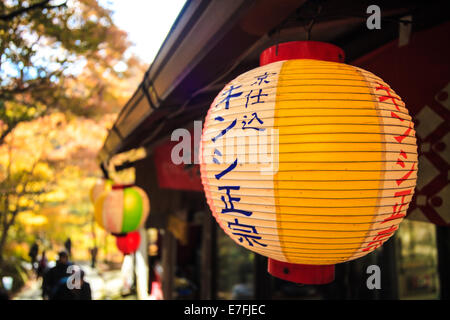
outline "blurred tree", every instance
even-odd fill
[[[20,212],[28,213],[22,222],[33,221],[33,225],[48,226],[50,235],[56,239],[64,233],[53,221],[71,221],[57,217],[46,220],[37,214],[46,208],[53,208],[59,214],[84,215],[84,221],[90,221],[90,212],[88,192],[98,169],[95,162],[95,157],[106,135],[106,128],[112,124],[116,113],[125,103],[139,83],[147,67],[135,57],[125,53],[129,45],[126,33],[115,26],[111,19],[111,12],[99,5],[97,0],[0,0],[0,263],[4,256],[4,250],[9,231],[13,230],[18,221],[17,217]],[[86,223],[78,221],[68,228],[69,232]]]
[[[39,120],[35,125],[34,129],[39,128],[39,130],[30,130],[31,128],[20,125],[16,127],[14,131],[5,138],[3,145],[0,146],[0,219],[0,267],[2,266],[3,258],[3,252],[10,228],[14,225],[17,216],[19,212],[29,210],[37,210],[39,206],[44,200],[45,195],[49,192],[54,181],[52,176],[53,172],[45,158],[45,152],[46,142],[53,129],[61,124],[60,120],[56,117],[46,117]]]
[[[134,56],[125,58],[124,53],[128,47],[127,34],[112,23],[110,11],[100,6],[96,0],[40,1],[9,0],[0,2],[0,144],[19,122],[35,119],[53,109],[67,111],[79,115],[91,116],[96,113],[106,112],[103,107],[115,112],[124,103],[114,95],[121,94],[114,86],[123,79],[135,75],[130,70],[140,63]]]
[[[5,254],[4,247],[8,237],[8,232],[13,232],[9,240],[21,241],[25,239],[16,232],[23,229],[29,234],[39,234],[52,242],[64,241],[69,235],[75,240],[80,249],[87,249],[90,244],[87,236],[91,231],[92,206],[89,197],[89,191],[99,170],[95,160],[96,155],[103,142],[107,132],[106,128],[113,122],[114,115],[107,115],[96,121],[82,117],[69,117],[60,112],[56,112],[31,121],[20,123],[6,138],[4,144],[0,146],[0,261]]]

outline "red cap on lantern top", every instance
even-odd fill
[[[334,45],[327,43],[315,41],[294,41],[292,42],[281,43],[268,48],[261,53],[260,58],[260,66],[279,61],[294,59],[310,59],[344,63],[345,58],[345,54],[342,49]]]
[[[308,59],[321,60],[335,62],[344,62],[345,52],[340,48],[332,44],[314,41],[295,41],[275,45],[263,51],[260,56],[260,66],[279,61],[294,59]],[[334,265],[313,265],[295,264],[278,261],[269,257],[268,262],[268,272],[274,276],[292,282],[307,284],[325,284],[334,281]]]
[[[140,239],[140,234],[138,231],[134,231],[129,233],[125,235],[120,235],[116,236],[116,244],[119,250],[125,255],[131,254],[137,251],[138,247],[139,247],[141,238]]]

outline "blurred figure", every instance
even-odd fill
[[[9,300],[10,298],[8,293],[4,288],[0,286],[0,301],[5,300]]]
[[[97,256],[98,252],[98,248],[96,247],[94,247],[90,249],[91,257],[91,267],[95,269]]]
[[[71,251],[71,247],[72,245],[70,237],[68,237],[66,241],[64,243],[65,248],[70,258],[72,256]]]
[[[161,282],[161,278],[157,271],[156,270],[156,266],[157,262],[155,260],[155,263],[153,263],[149,264],[150,271],[150,275],[149,279],[150,283],[149,288],[149,296],[150,300],[163,300],[162,286]],[[155,267],[153,267],[153,264],[155,264]]]
[[[186,267],[177,267],[175,274],[175,287],[177,294],[177,299],[183,300],[194,299],[195,291],[196,293],[197,288],[194,283],[190,278],[188,274],[187,269]]]
[[[248,284],[244,283],[240,283],[235,285],[232,287],[232,294],[231,299],[236,300],[248,300],[253,298],[253,291],[251,287]]]
[[[48,266],[48,261],[46,255],[46,250],[43,250],[41,257],[41,258],[39,261],[37,271],[37,277],[43,277],[47,270]]]
[[[53,295],[52,300],[92,300],[91,289],[89,283],[84,280],[84,271],[78,266],[71,266],[70,275],[65,277],[60,280],[57,286]]]
[[[85,281],[84,275],[85,277],[85,275],[84,271],[80,269],[80,278],[81,284],[79,288],[76,287],[72,289],[72,294],[73,300],[92,300],[91,288],[89,283]]]
[[[36,241],[35,241],[31,247],[29,251],[29,256],[31,259],[32,269],[33,271],[37,271],[37,268],[36,263],[39,250],[39,247]]]
[[[251,286],[251,281],[248,280],[247,275],[249,272],[251,267],[247,265],[242,265],[239,269],[239,283],[233,285],[231,299],[238,300],[245,300],[252,299],[254,294],[252,284]]]
[[[126,255],[123,260],[121,270],[121,275],[123,284],[121,290],[121,294],[122,296],[126,296],[132,294],[132,288],[134,280],[134,261],[132,256],[130,255]]]
[[[44,275],[43,280],[42,289],[43,299],[48,298],[46,299],[52,300],[55,292],[56,291],[61,279],[66,278],[68,274],[67,270],[70,265],[68,255],[66,251],[62,251],[58,253],[59,258],[55,266],[47,271]]]

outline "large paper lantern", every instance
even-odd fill
[[[139,247],[141,238],[139,233],[138,231],[134,231],[129,233],[125,235],[121,235],[116,237],[116,244],[118,249],[125,255],[131,254],[135,252],[136,252]]]
[[[96,201],[99,196],[104,192],[108,192],[112,189],[113,181],[108,179],[97,179],[90,192],[90,198],[92,203],[95,204]]]
[[[334,265],[361,257],[381,246],[397,229],[405,214],[414,191],[417,173],[417,149],[413,123],[401,98],[381,79],[368,71],[342,63],[345,53],[334,45],[310,41],[287,43],[267,49],[261,56],[262,66],[242,74],[226,85],[213,102],[206,117],[201,142],[201,176],[208,203],[215,218],[224,231],[239,244],[257,253],[269,257],[269,272],[277,277],[301,283],[326,283],[334,280]]]
[[[95,219],[100,226],[109,232],[116,234],[121,234],[131,232],[136,230],[144,224],[148,216],[150,208],[150,205],[148,197],[144,190],[138,187],[129,185],[113,185],[111,191],[101,194],[96,201],[95,206]]]

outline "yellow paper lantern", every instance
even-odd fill
[[[147,195],[145,191],[138,187],[129,185],[113,185],[111,191],[102,193],[97,199],[95,203],[95,219],[98,224],[107,231],[114,234],[122,234],[134,231],[144,225],[150,210],[150,203]]]
[[[280,274],[279,266],[294,265],[329,266],[361,257],[381,246],[397,229],[405,214],[414,191],[417,174],[417,149],[412,120],[401,98],[381,79],[368,71],[326,58],[335,53],[337,61],[342,60],[343,51],[331,45],[311,42],[281,44],[273,62],[242,74],[226,85],[213,102],[206,117],[201,142],[201,175],[208,203],[215,218],[224,231],[239,244],[255,252],[270,258],[275,275],[293,281],[295,277]],[[328,61],[310,59],[296,59],[279,61],[284,54],[288,57],[315,57],[310,53],[316,49],[318,58],[325,57]]]

